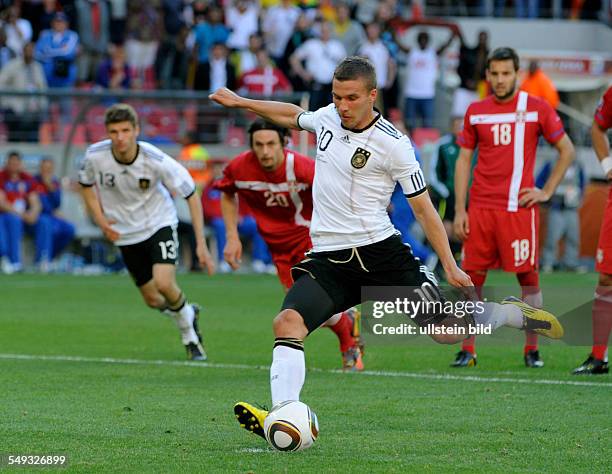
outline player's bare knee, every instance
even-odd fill
[[[158,290],[168,301],[177,300],[177,294],[180,295],[180,290],[176,289],[176,285],[173,280],[167,279],[156,279],[155,283]]]
[[[296,337],[301,339],[305,338],[308,332],[301,315],[297,311],[290,309],[284,309],[273,319],[273,329],[275,337]]]

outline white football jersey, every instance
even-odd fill
[[[96,186],[100,203],[106,217],[117,222],[111,226],[121,235],[115,245],[130,245],[146,240],[162,227],[174,226],[178,223],[176,211],[169,191],[185,198],[191,196],[195,191],[194,181],[185,168],[172,158],[151,144],[139,141],[137,157],[131,164],[122,164],[115,159],[111,150],[111,140],[106,140],[91,145],[87,150],[79,172],[79,182],[85,186]]]
[[[395,185],[399,182],[407,198],[416,196],[426,191],[426,184],[411,142],[408,137],[399,132],[391,123],[379,115],[363,130],[350,130],[343,127],[334,104],[331,104],[314,112],[304,112],[298,116],[298,127],[317,133],[317,147],[313,195],[314,206],[310,230],[314,251],[329,251],[361,246],[379,242],[398,232],[391,223],[387,210]]]

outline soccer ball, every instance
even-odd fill
[[[297,451],[306,449],[312,446],[318,435],[319,430],[317,416],[307,405],[299,401],[286,401],[275,406],[269,413],[264,422],[264,430],[266,439],[273,448],[280,451]]]

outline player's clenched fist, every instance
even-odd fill
[[[469,234],[469,220],[468,215],[466,211],[456,212],[454,223],[454,230],[456,235],[458,239],[462,241],[466,239]]]
[[[209,95],[209,99],[222,105],[226,107],[238,107],[242,105],[241,101],[242,97],[238,95],[229,89],[224,87],[218,89],[213,93]]]

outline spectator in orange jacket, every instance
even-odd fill
[[[537,61],[532,60],[529,65],[528,75],[523,79],[520,89],[527,92],[529,94],[541,98],[547,102],[556,110],[560,101],[556,87],[550,78],[541,70]]]

